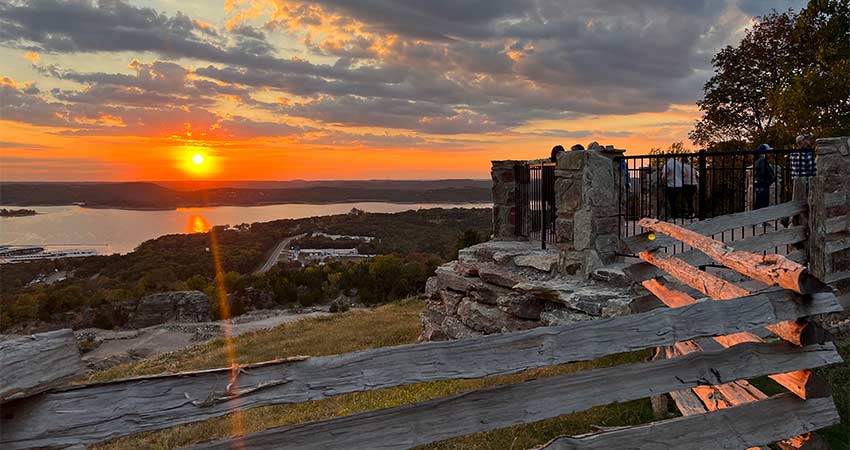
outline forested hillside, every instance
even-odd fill
[[[276,305],[310,305],[333,297],[343,291],[356,290],[362,302],[373,303],[394,299],[420,291],[436,265],[452,257],[465,233],[481,237],[489,236],[491,225],[491,209],[450,209],[432,209],[389,214],[362,213],[276,221],[215,228],[209,233],[169,235],[145,242],[129,254],[5,265],[0,283],[0,325],[5,331],[14,325],[37,322],[76,325],[91,325],[96,315],[100,326],[121,326],[120,318],[109,317],[109,303],[139,298],[150,293],[195,289],[216,297],[215,271],[211,240],[213,234],[219,246],[224,277],[229,294],[250,288],[270,293]],[[264,275],[252,275],[282,238],[313,231],[329,233],[374,236],[369,251],[383,256],[372,261],[307,268],[278,267]],[[30,282],[55,271],[67,271],[68,279],[50,285]],[[241,312],[238,302],[234,306],[235,313]]]

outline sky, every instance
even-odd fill
[[[552,146],[596,141],[638,154],[684,140],[699,114],[695,103],[712,72],[711,58],[721,47],[738,42],[754,17],[774,9],[801,8],[801,1],[744,0],[319,0],[302,2],[285,0],[0,0],[0,181],[267,180],[488,178],[491,160],[547,157]]]

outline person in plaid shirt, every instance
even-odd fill
[[[816,169],[814,155],[814,138],[809,135],[801,135],[796,137],[796,147],[798,151],[790,153],[791,173],[792,178],[802,178],[807,179],[816,175]]]

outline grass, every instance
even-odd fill
[[[406,300],[365,311],[357,311],[286,324],[274,329],[240,336],[235,341],[239,362],[243,364],[300,355],[316,356],[342,353],[369,348],[415,342],[420,330],[418,315],[424,305],[419,300]],[[352,393],[314,402],[258,408],[242,412],[242,418],[247,433],[278,426],[353,414],[359,412],[402,405],[496,385],[517,383],[537,378],[640,361],[647,357],[646,351],[606,357],[595,361],[569,364],[532,370],[513,375],[469,380],[453,380],[424,383],[375,391]],[[429,450],[484,449],[522,449],[542,444],[559,435],[587,433],[593,430],[593,425],[616,426],[644,423],[652,420],[651,406],[647,399],[617,404],[613,404],[532,424],[513,427],[454,439],[423,447]],[[215,340],[206,344],[134,364],[120,366],[91,375],[90,381],[104,381],[126,377],[227,366],[222,340]],[[127,437],[93,447],[99,450],[149,449],[158,450],[173,449],[210,439],[227,437],[233,434],[231,417],[224,417],[203,422]]]
[[[236,337],[235,342],[239,362],[243,364],[301,355],[314,356],[343,353],[370,348],[415,342],[420,330],[418,315],[424,305],[419,300],[406,300],[372,309],[304,320],[268,330]],[[642,361],[649,355],[647,351],[608,356],[598,360],[530,370],[519,374],[469,380],[452,380],[417,384],[375,391],[352,393],[314,402],[258,408],[241,412],[242,420],[248,433],[277,426],[337,417],[380,408],[388,408],[496,385],[519,383],[537,378]],[[624,403],[608,405],[527,425],[523,425],[462,437],[425,446],[419,450],[487,450],[526,449],[542,444],[559,435],[575,435],[593,431],[593,426],[624,426],[651,422],[653,418],[649,399],[643,399]],[[209,343],[135,364],[120,366],[92,375],[89,381],[103,381],[125,377],[227,366],[222,340],[214,340]],[[129,437],[92,447],[99,450],[148,449],[159,450],[174,449],[202,441],[234,435],[230,416]],[[830,443],[832,450],[850,450],[850,364],[846,363],[818,370],[833,386],[835,400],[842,417],[842,423],[818,432]],[[783,390],[766,377],[752,382],[770,395]],[[850,359],[850,343],[839,344],[839,350],[846,361]]]
[[[838,350],[844,360],[843,363],[816,370],[818,374],[824,377],[832,385],[834,401],[841,416],[841,423],[818,432],[829,444],[832,450],[850,450],[850,340],[846,340],[838,344]]]

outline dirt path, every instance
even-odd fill
[[[116,331],[96,329],[83,329],[75,332],[79,340],[93,342],[97,347],[83,355],[83,360],[87,367],[94,370],[102,370],[118,364],[151,357],[160,354],[179,350],[223,336],[223,321],[198,323],[167,323],[137,330]],[[326,311],[318,310],[300,313],[278,310],[253,311],[233,319],[231,326],[231,335],[236,336],[255,331],[273,328],[282,324],[330,314]]]

